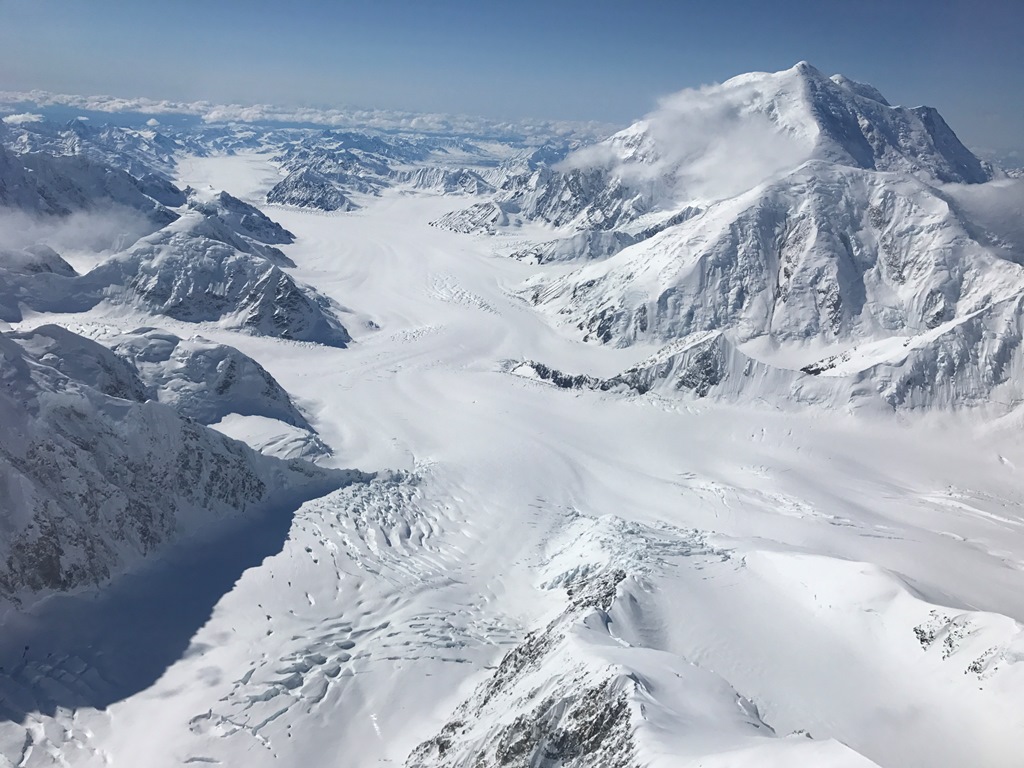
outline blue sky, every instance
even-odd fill
[[[876,0],[800,2],[785,0],[694,2],[659,0],[522,0],[512,3],[452,0],[296,1],[182,0],[160,3],[137,0],[0,0],[0,88],[12,90],[35,88],[72,93],[287,105],[354,106],[476,114],[489,117],[593,120],[626,123],[650,110],[660,95],[754,70],[778,70],[805,59],[826,72],[838,72],[877,85],[893,103],[936,105],[962,137],[975,148],[1024,149],[1024,0]]]

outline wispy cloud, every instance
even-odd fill
[[[37,244],[45,244],[61,254],[101,253],[121,250],[129,246],[141,237],[152,232],[154,228],[151,222],[141,213],[123,206],[109,205],[76,212],[66,216],[37,215],[13,209],[0,209],[0,250],[17,250]]]
[[[738,79],[725,85],[683,90],[662,99],[658,107],[641,121],[603,142],[586,147],[571,155],[561,164],[560,168],[603,168],[637,189],[654,188],[656,194],[674,196],[679,201],[731,197],[798,165],[813,153],[814,137],[794,134],[773,115],[774,107],[759,89],[756,82]]]

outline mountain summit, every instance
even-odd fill
[[[563,162],[504,179],[498,200],[447,216],[437,224],[458,230],[487,205],[498,205],[508,221],[541,220],[561,230],[562,238],[516,251],[513,256],[536,263],[590,261],[574,271],[538,274],[522,294],[581,340],[619,346],[657,342],[679,349],[705,348],[708,333],[719,334],[713,386],[701,375],[697,386],[679,386],[706,395],[729,376],[727,360],[743,360],[737,371],[764,364],[784,370],[769,380],[791,382],[782,389],[815,400],[879,394],[892,406],[985,403],[997,389],[1012,403],[1023,394],[1016,376],[1022,323],[1017,311],[1024,282],[1024,241],[1002,224],[1012,219],[1013,200],[988,192],[993,173],[966,148],[934,108],[892,106],[878,90],[840,75],[829,77],[803,61],[787,71],[741,75],[723,83],[667,96],[656,111],[606,140],[569,155]],[[674,377],[678,361],[652,363],[660,373],[625,371],[625,380],[643,379],[647,389]],[[718,391],[737,395],[742,388],[722,384]],[[808,376],[835,377],[826,388]]]
[[[602,175],[609,185],[642,199],[631,210],[645,211],[693,201],[731,197],[815,159],[861,169],[910,173],[925,181],[979,183],[990,179],[990,171],[965,147],[933,107],[892,107],[876,89],[840,75],[828,77],[804,61],[791,68],[780,72],[743,74],[718,85],[681,91],[662,100],[658,110],[601,143],[579,150],[556,168],[571,176]],[[621,217],[586,216],[579,223],[620,223]],[[528,215],[534,213],[530,203],[540,195],[522,194]],[[545,220],[553,219],[542,206],[535,211]]]

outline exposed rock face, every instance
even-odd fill
[[[294,235],[253,206],[223,191],[212,194],[203,195],[195,190],[189,190],[188,199],[189,207],[200,212],[209,217],[215,217],[224,223],[228,228],[242,236],[266,245],[292,244],[295,239]]]
[[[636,763],[628,680],[616,676],[613,670],[590,670],[585,663],[567,657],[574,624],[589,614],[606,612],[615,598],[617,585],[627,576],[622,570],[613,570],[569,587],[570,607],[542,631],[531,633],[503,658],[491,678],[480,686],[436,736],[417,747],[406,762],[407,768],[467,767],[508,768],[526,765],[558,765],[570,768],[599,765],[611,768],[633,768]],[[480,722],[492,711],[505,709],[504,722],[487,727]],[[525,694],[527,680],[541,686],[531,694]],[[558,673],[552,658],[560,658],[564,664]],[[545,674],[559,674],[555,680],[545,679]]]
[[[479,195],[493,192],[494,188],[477,173],[466,169],[451,169],[436,167],[423,167],[412,171],[403,171],[395,173],[394,180],[400,184],[406,184],[415,189],[434,191],[445,194],[462,194]]]
[[[92,366],[86,358],[91,342],[52,326],[33,333],[0,335],[0,379],[0,414],[6,427],[0,454],[0,486],[5,501],[0,542],[0,599],[26,601],[50,591],[64,591],[102,582],[175,539],[225,517],[256,509],[275,495],[294,493],[306,486],[327,487],[341,478],[303,463],[285,464],[259,454],[154,402],[141,403],[101,392],[96,386],[116,391],[137,386],[137,382],[118,380],[128,372],[113,370],[112,358],[101,354]]]
[[[550,383],[561,388],[634,393],[683,394],[693,397],[745,401],[817,403],[838,406],[845,404],[878,404],[894,409],[953,409],[976,406],[1004,413],[1024,400],[1024,355],[1020,346],[1024,335],[1024,295],[1017,294],[975,313],[916,336],[864,343],[796,370],[773,365],[742,353],[723,332],[696,333],[667,345],[656,354],[615,376],[604,378],[563,372],[536,361],[507,363],[508,372]]]
[[[512,374],[547,382],[564,389],[587,389],[599,391],[632,393],[642,395],[653,392],[665,395],[682,394],[695,398],[784,400],[788,399],[809,402],[830,402],[841,400],[845,382],[836,382],[837,386],[831,387],[804,372],[775,367],[747,356],[733,345],[723,333],[713,332],[693,335],[668,345],[647,359],[612,377],[605,378],[562,372],[536,361],[514,362],[506,366]]]
[[[331,181],[321,174],[308,169],[300,169],[290,173],[267,193],[267,203],[288,205],[325,211],[353,211],[356,207]]]
[[[509,213],[504,204],[488,202],[473,205],[466,209],[451,212],[430,224],[442,229],[467,234],[492,234],[499,228],[509,223]]]

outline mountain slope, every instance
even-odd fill
[[[103,340],[115,353],[135,367],[140,381],[153,398],[172,407],[181,414],[204,424],[212,424],[231,414],[267,417],[307,430],[312,429],[280,384],[255,360],[230,346],[212,343],[200,337],[184,340],[170,333],[151,328],[142,328]]]
[[[140,241],[128,251],[113,257],[82,278],[83,291],[108,300],[135,303],[153,312],[188,322],[215,321],[256,334],[342,346],[351,341],[347,331],[333,315],[327,301],[311,290],[302,288],[277,266],[258,251],[250,253],[237,249],[237,238],[220,220],[195,213],[184,214],[179,221]]]
[[[577,339],[611,345],[698,343],[706,333],[719,333],[752,362],[780,370],[785,400],[797,380],[802,394],[832,402],[871,396],[898,408],[982,404],[998,387],[1003,408],[1021,401],[1013,372],[1019,365],[1020,323],[1010,315],[1024,286],[1024,247],[1011,214],[1014,182],[995,180],[931,109],[892,107],[874,89],[839,76],[828,78],[804,64],[782,73],[745,75],[723,84],[669,98],[658,112],[604,142],[570,156],[567,170],[547,172],[559,184],[536,189],[560,191],[569,178],[599,179],[592,190],[557,195],[558,208],[540,216],[559,225],[583,227],[579,234],[516,251],[512,256],[540,263],[591,260],[572,272],[544,272],[529,280],[521,294]],[[734,400],[765,394],[748,378],[749,391],[716,388]],[[802,374],[830,376],[828,383],[810,383]],[[612,190],[628,190],[633,196],[602,197]],[[763,159],[745,158],[751,146]],[[636,211],[623,215],[627,201]]]
[[[146,193],[147,185],[127,173],[81,156],[57,156],[46,154],[17,155],[0,146],[0,207],[18,210],[32,214],[64,216],[76,211],[103,209],[105,207],[117,207],[141,214],[156,227],[167,224],[177,218],[175,214]]]
[[[787,173],[813,159],[861,169],[905,173],[933,182],[981,183],[991,179],[991,170],[970,153],[934,109],[893,107],[873,88],[838,75],[830,78],[803,61],[787,71],[741,75],[718,85],[683,91],[664,99],[656,111],[606,140],[571,153],[560,162],[507,173],[497,181],[498,199],[524,217],[575,230],[606,230],[624,227],[639,219],[686,206],[729,198]]]
[[[253,206],[223,191],[203,193],[198,190],[189,189],[188,194],[188,206],[209,217],[215,217],[231,230],[248,239],[267,245],[291,244],[296,239],[294,235]]]
[[[644,338],[669,339],[695,332],[730,328],[740,341],[766,335],[779,342],[866,336],[902,329],[918,334],[1017,291],[1023,274],[1019,266],[988,251],[939,191],[908,176],[855,170],[818,161],[807,164],[780,180],[710,207],[706,212],[599,263],[588,266],[531,293],[532,300],[567,323],[575,323],[585,339],[628,344]]]
[[[267,203],[315,209],[325,211],[349,211],[356,207],[335,184],[323,175],[310,169],[303,168],[291,172],[268,192],[266,197]]]
[[[286,464],[254,453],[250,448],[181,417],[165,405],[135,402],[100,390],[137,397],[136,382],[127,377],[126,369],[117,370],[109,353],[92,361],[78,352],[94,344],[61,329],[25,334],[4,334],[0,339],[3,361],[0,412],[8,436],[0,452],[0,481],[6,502],[1,524],[5,533],[0,544],[0,599],[24,604],[52,591],[64,591],[99,584],[174,540],[229,516],[255,511],[273,500],[328,489],[343,477],[302,463]]]

